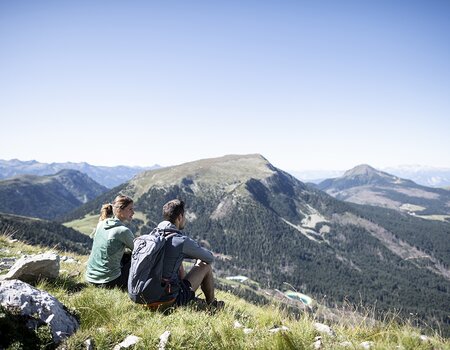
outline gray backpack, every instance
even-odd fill
[[[162,277],[164,254],[164,247],[167,240],[181,232],[174,229],[165,229],[155,228],[151,233],[135,238],[134,243],[131,260],[131,264],[128,282],[128,296],[135,302],[141,304],[149,304],[158,301],[165,293],[166,283]]]

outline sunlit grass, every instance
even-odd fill
[[[98,213],[97,215],[86,215],[81,219],[74,220],[69,222],[63,223],[63,225],[67,227],[72,228],[86,235],[90,236],[95,229],[98,223],[99,217]]]
[[[398,349],[413,350],[450,349],[450,345],[447,339],[443,339],[437,334],[429,336],[427,340],[421,340],[421,331],[401,319],[394,313],[377,322],[373,321],[374,310],[348,306],[340,314],[342,318],[333,323],[328,323],[334,331],[335,335],[320,334],[313,325],[324,316],[313,313],[305,313],[298,317],[287,312],[277,300],[265,306],[257,306],[224,291],[217,291],[217,298],[225,301],[225,309],[214,312],[199,310],[190,306],[170,310],[166,313],[152,311],[130,301],[127,294],[117,289],[110,290],[97,288],[84,282],[84,275],[86,256],[70,254],[77,262],[73,263],[60,262],[62,272],[56,281],[41,281],[36,287],[47,291],[58,298],[68,309],[76,314],[80,321],[80,328],[64,345],[65,349],[85,349],[84,342],[88,339],[94,342],[97,349],[111,349],[131,334],[142,338],[132,349],[158,349],[159,337],[167,330],[171,335],[166,349],[312,349],[317,336],[321,336],[321,349],[358,349],[362,342],[373,342],[372,349]],[[12,255],[20,251],[29,253],[43,251],[42,247],[31,247],[19,242],[11,243],[8,237],[0,235],[0,245]],[[287,327],[280,332],[270,332],[273,328]]]

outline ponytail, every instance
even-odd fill
[[[122,195],[118,195],[115,199],[112,204],[110,203],[103,204],[100,212],[100,216],[99,221],[105,220],[105,219],[113,217],[116,213],[117,210],[123,209],[129,205],[131,203],[133,203],[133,201],[130,197]]]
[[[100,221],[104,220],[113,216],[113,208],[112,204],[108,203],[107,204],[103,204],[100,212],[100,216],[99,221]]]

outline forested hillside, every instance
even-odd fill
[[[63,170],[54,175],[43,176],[29,175],[23,175],[4,180],[0,180],[0,212],[39,218],[46,219],[54,219],[59,216],[71,211],[83,204],[93,199],[107,190],[106,187],[99,184],[81,172],[73,170]]]
[[[111,199],[120,191],[134,197],[137,210],[146,214],[147,219],[140,227],[140,233],[146,233],[161,220],[161,206],[170,199],[181,198],[187,202],[187,232],[218,254],[217,268],[233,273],[246,275],[266,286],[282,288],[285,282],[292,284],[295,288],[331,305],[345,300],[371,305],[376,304],[379,311],[398,309],[403,315],[416,314],[418,318],[448,329],[450,321],[447,314],[450,304],[449,248],[450,223],[431,222],[389,210],[375,210],[371,207],[359,206],[337,200],[323,192],[307,186],[286,173],[274,167],[260,155],[243,156],[232,156],[189,163],[174,167],[145,172],[115,191],[108,192]],[[97,213],[102,202],[108,198],[102,198],[77,211],[80,218],[90,211]]]
[[[0,213],[0,233],[33,245],[40,245],[52,248],[56,248],[63,251],[70,251],[82,254],[89,254],[92,245],[92,241],[89,237],[55,222]]]

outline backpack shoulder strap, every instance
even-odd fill
[[[170,228],[164,228],[166,229],[161,229],[162,233],[160,234],[165,237],[166,240],[175,236],[178,234],[182,234],[182,232],[176,229]]]
[[[182,231],[176,229],[170,228],[164,228],[166,229],[161,229],[165,232],[163,233],[169,232],[171,233],[182,234]]]
[[[175,232],[173,233],[171,233],[167,235],[164,235],[164,238],[166,241],[171,238],[177,235],[179,233]]]

